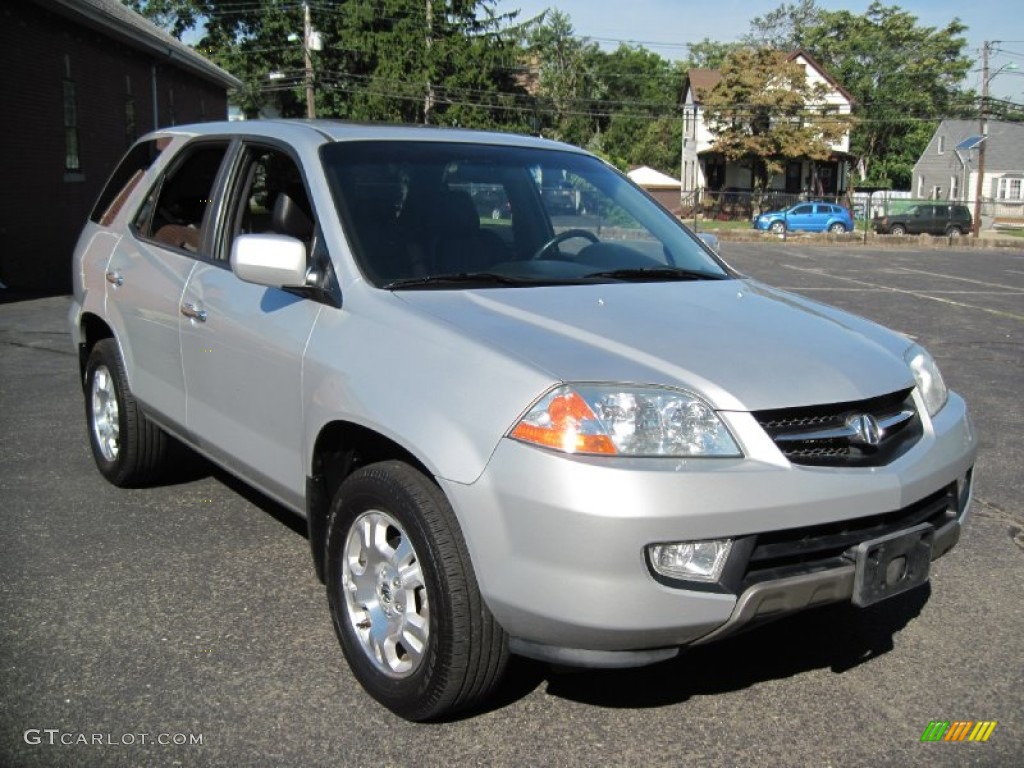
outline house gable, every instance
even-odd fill
[[[719,69],[693,68],[686,72],[683,90],[683,144],[681,174],[684,191],[690,191],[716,185],[716,180],[727,185],[735,184],[741,186],[748,183],[738,177],[742,176],[725,167],[709,179],[706,175],[709,171],[706,158],[711,153],[716,138],[707,123],[702,105],[707,96],[723,78]],[[810,84],[824,85],[825,95],[821,102],[811,106],[829,109],[840,115],[850,115],[855,99],[805,50],[796,50],[787,55],[787,61],[802,64]],[[812,164],[805,162],[798,168],[786,170],[790,178],[785,182],[787,189],[791,186],[805,186],[817,173]],[[840,158],[849,154],[849,131],[832,146],[833,151]],[[822,170],[822,174],[838,172],[841,179],[845,178],[846,170],[843,160],[834,161],[835,170]],[[837,181],[840,190],[845,188],[845,181]],[[717,161],[717,166],[722,166],[722,162]]]

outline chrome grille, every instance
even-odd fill
[[[821,466],[883,466],[907,451],[921,435],[921,423],[911,396],[912,390],[908,389],[866,400],[813,406],[760,411],[753,414],[784,455],[795,464]]]

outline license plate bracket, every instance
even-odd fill
[[[857,606],[866,607],[924,584],[928,580],[935,529],[929,523],[922,523],[912,528],[863,542],[852,549],[856,565],[852,601]]]

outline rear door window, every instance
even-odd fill
[[[191,253],[199,253],[205,250],[205,237],[210,218],[208,214],[218,175],[229,145],[226,141],[200,143],[184,149],[181,155],[151,191],[133,221],[133,228],[137,235],[165,246]]]

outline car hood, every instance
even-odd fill
[[[460,334],[547,372],[556,381],[615,381],[680,387],[703,395],[720,410],[754,410],[859,400],[913,386],[913,376],[901,356],[911,342],[864,319],[749,280],[658,283],[635,283],[450,291],[396,291],[395,297],[459,330]]]

